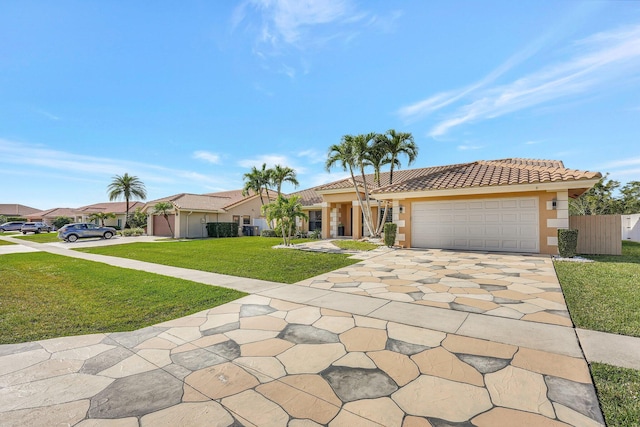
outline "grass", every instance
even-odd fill
[[[2,282],[0,289],[0,344],[16,343],[65,336],[133,330],[184,316],[231,301],[245,295],[241,292],[144,272],[118,268],[103,264],[45,253],[3,255],[0,265],[0,275]]]
[[[289,249],[272,249],[283,241],[279,238],[249,237],[185,241],[136,243],[78,250],[92,253],[115,256],[217,273],[284,283],[292,283],[359,262],[348,258],[346,254],[315,253]]]
[[[609,427],[620,426],[631,426],[638,425],[640,418],[640,371],[616,367],[599,363],[591,363],[591,369],[597,391],[606,422]]]
[[[16,238],[34,242],[39,243],[61,242],[62,240],[58,239],[57,232],[52,232],[48,233],[44,232],[39,234],[31,233],[24,235],[19,235],[11,236]]]
[[[15,244],[13,242],[9,242],[4,240],[0,240],[0,246],[3,245],[11,245]]]
[[[622,247],[623,254],[619,256],[587,256],[596,262],[591,263],[559,262],[554,263],[571,317],[576,327],[606,332],[640,337],[640,285],[640,243],[624,241]]]
[[[368,251],[373,250],[379,248],[379,245],[373,244],[368,242],[364,242],[353,240],[335,240],[331,243],[338,247],[345,250]]]

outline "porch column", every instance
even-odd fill
[[[322,239],[329,239],[331,236],[331,214],[330,216],[331,209],[331,205],[327,202],[322,202],[322,212],[321,216],[322,224]]]
[[[362,238],[362,212],[361,207],[358,201],[354,200],[352,203],[352,238],[355,240]]]
[[[180,220],[179,211],[175,210],[174,221],[174,225],[173,229],[175,238],[179,238],[181,237]]]

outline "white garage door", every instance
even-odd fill
[[[518,252],[539,252],[538,198],[507,198],[503,199],[482,199],[463,201],[412,202],[411,226],[412,247]]]

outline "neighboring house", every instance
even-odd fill
[[[166,219],[162,216],[154,214],[153,207],[156,203],[163,201],[170,202],[174,207],[169,219],[175,238],[199,238],[207,236],[206,223],[211,222],[235,222],[240,226],[257,226],[263,229],[266,225],[261,214],[261,202],[259,196],[252,193],[246,196],[242,196],[242,190],[229,191],[199,195],[183,193],[151,201],[146,204],[142,211],[149,213],[147,234],[158,236],[172,236]]]
[[[48,224],[52,224],[54,220],[58,217],[69,217],[75,220],[75,209],[69,208],[54,208],[48,210],[40,211],[27,215],[27,219],[32,222],[38,221],[47,223]]]
[[[38,212],[40,210],[31,207],[19,204],[0,204],[0,215],[8,217],[14,217],[27,218],[31,214]]]
[[[398,225],[397,244],[408,247],[557,254],[557,229],[568,227],[568,200],[578,196],[593,186],[603,176],[599,173],[564,168],[563,161],[523,159],[515,158],[489,161],[480,161],[444,166],[394,171],[393,183],[389,186],[389,172],[381,173],[381,186],[375,187],[372,174],[364,176],[370,186],[375,220],[378,214],[377,201],[388,202],[390,209],[390,220]],[[323,238],[337,237],[339,224],[344,227],[344,235],[357,239],[366,235],[363,225],[362,212],[350,179],[345,179],[296,193],[302,197],[305,211],[315,218],[320,218]]]
[[[126,214],[126,202],[105,202],[103,203],[98,203],[81,207],[73,210],[72,219],[73,217],[75,222],[96,222],[89,219],[92,214],[99,213],[112,213],[117,216],[114,218],[105,219],[104,224],[105,226],[109,226],[123,228],[125,224]],[[145,205],[145,202],[136,201],[129,201],[129,215],[133,214],[138,207],[142,209]],[[101,224],[101,220],[97,222]]]

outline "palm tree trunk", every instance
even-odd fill
[[[373,218],[371,208],[370,198],[368,188],[365,177],[364,170],[365,169],[361,168],[361,173],[363,180],[363,184],[365,192],[365,196],[367,212],[365,216],[367,227],[372,238],[376,236],[374,232],[373,222]]]

